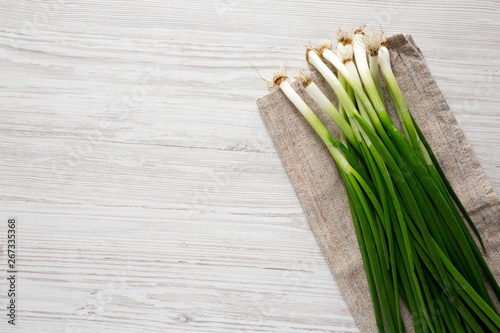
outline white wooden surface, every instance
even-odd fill
[[[354,332],[358,330],[308,226],[299,203],[256,108],[254,100],[268,90],[248,61],[253,61],[267,76],[287,58],[291,70],[303,66],[301,45],[322,40],[340,26],[381,25],[387,33],[402,32],[412,33],[497,193],[500,188],[500,130],[500,61],[493,55],[500,50],[499,1],[297,1],[136,1],[0,0],[0,176],[1,312],[0,332]],[[15,329],[6,324],[6,218],[18,219],[18,317]]]

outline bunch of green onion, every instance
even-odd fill
[[[400,298],[411,311],[415,332],[500,332],[500,316],[488,291],[485,280],[489,283],[496,299],[500,300],[500,289],[464,221],[469,224],[484,251],[482,239],[446,177],[430,147],[408,109],[392,70],[387,42],[382,33],[360,29],[337,31],[338,44],[333,51],[329,42],[306,50],[306,61],[326,79],[338,98],[338,108],[328,99],[311,79],[310,75],[300,71],[296,78],[315,103],[331,117],[341,131],[339,140],[335,139],[290,84],[283,68],[276,72],[271,83],[278,86],[311,125],[327,147],[339,168],[347,189],[349,204],[370,291],[377,325],[379,332],[404,332],[400,308]],[[387,112],[379,74],[381,73],[401,124],[402,133],[394,124]],[[327,64],[336,69],[335,74]]]

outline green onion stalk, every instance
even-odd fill
[[[394,316],[399,312],[395,309],[400,307],[391,295],[394,295],[393,285],[391,277],[387,270],[390,265],[384,252],[386,248],[382,241],[380,229],[377,222],[383,215],[381,206],[373,190],[374,186],[369,179],[364,178],[349,162],[341,148],[343,144],[333,138],[325,127],[313,112],[294,90],[282,72],[278,72],[273,80],[300,112],[322,140],[330,152],[338,166],[347,188],[354,226],[358,240],[373,302],[375,315],[379,331],[384,332],[384,322],[390,330],[395,332],[402,328],[402,321],[400,316]],[[322,96],[318,101],[331,110],[329,114],[338,121],[343,119],[335,107],[324,100],[324,95],[319,91]],[[350,126],[340,121],[340,123],[345,125],[342,130],[348,133]],[[314,85],[311,91],[319,89]]]
[[[382,198],[386,196],[390,196],[390,200],[396,210],[397,222],[393,227],[401,228],[399,232],[402,236],[399,240],[403,242],[404,251],[404,255],[407,265],[406,267],[408,276],[413,279],[409,282],[412,286],[414,295],[418,305],[422,310],[421,316],[425,319],[430,326],[430,320],[425,310],[422,293],[420,289],[420,285],[413,275],[413,264],[412,253],[408,238],[408,233],[405,220],[402,211],[402,205],[398,199],[396,194],[396,190],[392,182],[390,174],[381,156],[375,148],[371,140],[367,135],[366,130],[370,131],[374,133],[372,128],[368,124],[365,119],[360,116],[351,100],[349,98],[347,93],[342,88],[335,76],[325,64],[321,60],[315,52],[309,51],[307,55],[307,60],[322,74],[333,89],[343,104],[353,124],[361,122],[367,125],[367,129],[360,128],[360,132],[363,133],[365,144],[368,148],[367,152],[360,152],[370,164],[371,159],[375,161],[377,168],[372,168],[375,174],[373,178],[382,178],[385,186],[382,191],[379,192]],[[349,75],[344,70],[346,77]]]
[[[383,77],[399,118],[404,130],[409,143],[414,147],[418,147],[422,159],[426,164],[430,172],[436,180],[437,184],[446,189],[458,207],[460,211],[464,216],[479,241],[484,252],[485,250],[484,243],[478,231],[466,210],[452,187],[429,145],[408,109],[405,100],[394,75],[391,65],[389,51],[387,47],[387,41],[385,38],[381,43],[378,60]]]
[[[277,72],[273,80],[304,117],[324,142],[338,166],[346,185],[352,218],[367,277],[379,332],[404,332],[400,310],[400,296],[411,311],[415,332],[500,332],[500,317],[486,287],[482,273],[492,286],[496,297],[500,299],[500,289],[460,214],[462,213],[484,248],[478,233],[450,185],[423,135],[408,109],[391,67],[389,53],[381,32],[373,33],[359,29],[355,32],[343,30],[336,32],[339,43],[335,53],[330,48],[330,42],[306,50],[306,59],[326,80],[338,98],[339,110],[311,79],[309,75],[301,72],[297,78],[312,101],[330,117],[340,129],[342,142],[335,140],[308,105],[300,97],[287,80],[284,71]],[[388,116],[379,74],[379,68],[403,129],[402,134]],[[337,72],[336,76],[324,62],[332,64]]]
[[[380,95],[376,93],[372,77],[367,69],[366,54],[362,46],[365,35],[362,31],[356,35],[354,43],[354,51],[358,69],[364,85],[382,123],[384,128],[378,128],[379,132],[385,129],[392,137],[393,141],[406,160],[410,171],[415,172],[417,180],[421,182],[421,186],[429,196],[428,209],[433,203],[436,211],[433,217],[446,221],[445,228],[439,231],[443,234],[450,233],[453,237],[449,239],[444,238],[451,254],[455,256],[455,264],[459,267],[462,261],[468,262],[463,267],[462,273],[468,275],[476,287],[481,290],[483,297],[493,306],[486,289],[480,273],[473,259],[476,258],[498,296],[498,285],[492,275],[476,245],[473,241],[455,206],[451,203],[451,199],[448,192],[444,190],[440,180],[430,164],[428,156],[423,152],[423,159],[416,158],[418,151],[412,151],[409,144],[403,140],[401,133],[394,126],[380,100]],[[401,112],[403,121],[407,128],[410,136],[415,138],[412,120],[407,109],[402,107],[401,98],[394,104]],[[422,147],[418,140],[409,138],[414,142],[415,147]],[[387,73],[384,63],[380,62],[383,75]],[[389,91],[392,91],[391,96],[396,96],[393,90],[389,84]],[[430,167],[426,171],[423,161]]]
[[[427,221],[434,221],[443,220],[446,224],[437,223],[438,229],[435,223],[429,223],[429,227],[433,229],[434,236],[444,238],[444,244],[453,255],[458,248],[458,253],[454,258],[457,265],[462,261],[467,261],[468,267],[462,271],[470,276],[477,287],[482,290],[483,295],[487,300],[489,297],[477,266],[473,259],[475,255],[488,276],[488,270],[481,255],[474,246],[469,248],[467,237],[464,233],[468,231],[460,227],[459,216],[453,212],[453,208],[445,198],[438,187],[425,167],[416,156],[415,152],[392,122],[388,115],[369,70],[363,43],[364,32],[360,32],[355,36],[353,47],[358,70],[368,94],[368,99],[361,87],[352,79],[348,80],[355,91],[361,98],[385,146],[381,153],[390,154],[401,168],[404,177],[410,185],[421,207],[427,207],[419,212],[417,211],[418,205],[413,206],[412,210],[418,220],[422,212]],[[333,54],[330,50],[323,50],[323,56],[330,61]],[[331,62],[342,73],[342,68],[338,66],[338,62]],[[415,204],[411,197],[404,200]],[[453,238],[447,237],[448,232],[452,234]],[[434,211],[430,208],[434,207]]]
[[[500,288],[492,274],[460,215],[460,213],[464,216],[471,229],[476,236],[484,252],[485,248],[482,238],[469,215],[445,175],[431,148],[408,109],[403,95],[400,89],[393,72],[390,60],[390,55],[387,46],[387,41],[385,38],[380,44],[378,55],[378,62],[387,88],[396,110],[401,123],[406,132],[407,141],[413,146],[422,162],[426,166],[429,173],[444,196],[466,238],[468,243],[472,250],[476,259],[487,277],[492,287],[497,298],[500,299]]]

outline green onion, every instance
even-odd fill
[[[381,31],[375,32],[359,29],[354,32],[340,29],[336,34],[340,44],[332,52],[330,42],[306,49],[306,60],[323,76],[338,98],[338,109],[311,79],[310,75],[300,71],[296,78],[310,97],[339,127],[341,141],[335,140],[312,110],[288,82],[283,69],[277,72],[273,81],[304,117],[327,147],[338,167],[345,183],[354,227],[367,277],[377,325],[379,332],[404,332],[400,309],[400,296],[411,312],[416,332],[500,332],[500,316],[487,290],[483,274],[492,286],[496,296],[500,301],[500,289],[462,217],[462,213],[485,250],[480,236],[452,188],[430,147],[408,109],[391,67],[389,52]],[[379,75],[379,68],[404,132],[399,131],[388,114]],[[336,67],[337,75],[333,73],[324,61]]]

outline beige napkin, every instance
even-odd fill
[[[361,330],[370,333],[377,331],[368,285],[352,222],[344,183],[331,156],[321,140],[278,88],[256,102],[268,130],[300,200],[308,220],[347,303]],[[397,34],[389,38],[389,48],[394,72],[410,110],[433,150],[449,180],[480,232],[488,251],[487,262],[497,280],[500,276],[500,203],[462,131],[435,82],[420,51],[410,35]],[[294,83],[294,87],[318,116],[334,136],[338,138],[338,130],[332,120],[312,101],[298,84]],[[313,79],[328,96],[335,100],[333,92],[320,75],[313,73]],[[403,319],[408,332],[413,331],[413,325],[407,309],[403,305]],[[388,94],[384,87],[389,111],[395,123],[399,123]]]

